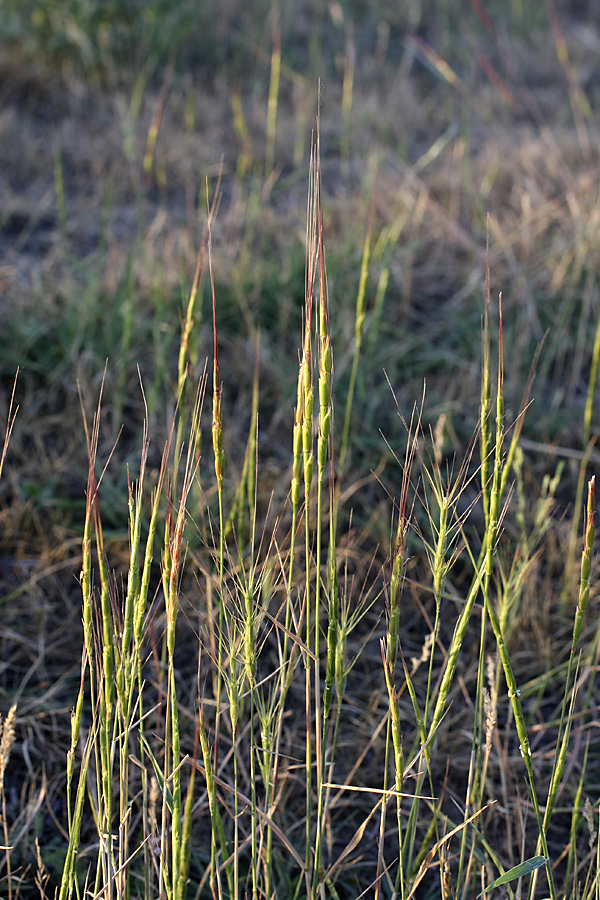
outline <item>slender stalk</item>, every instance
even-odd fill
[[[170,756],[172,792],[173,801],[171,815],[171,879],[174,891],[178,890],[181,883],[179,877],[181,862],[182,823],[181,772],[181,761],[178,704],[175,680],[175,663],[174,659],[177,619],[179,607],[179,581],[181,574],[184,530],[187,516],[187,500],[193,484],[196,470],[195,453],[197,433],[200,427],[200,415],[203,396],[203,390],[199,389],[192,414],[192,423],[179,505],[172,535],[169,554],[170,560],[168,583],[168,592],[165,597],[167,618],[166,644],[168,657],[167,684],[167,715],[170,719],[171,752]],[[173,900],[179,900],[176,894]],[[165,753],[165,761],[169,754]],[[167,774],[165,766],[165,779]]]
[[[486,275],[485,298],[484,325],[482,333],[482,364],[480,410],[480,461],[481,483],[483,506],[486,524],[486,530],[489,524],[491,483],[490,479],[491,449],[490,415],[491,403],[490,326],[490,276],[488,260],[489,256],[489,216],[488,219],[488,231],[486,247]]]
[[[404,759],[398,693],[393,683],[393,675],[386,655],[384,643],[382,640],[382,654],[384,673],[388,692],[389,710],[394,758],[397,827],[398,841],[398,871],[396,881],[396,891],[400,887],[401,898],[404,900],[404,890],[405,880],[403,876],[403,867],[404,845],[401,812],[401,794],[404,775]]]
[[[63,868],[59,893],[59,900],[70,900],[76,880],[77,856],[87,788],[87,780],[90,757],[96,735],[90,733],[86,743],[81,764],[75,802],[72,817],[72,823],[69,829],[69,840]]]
[[[251,789],[251,843],[252,865],[252,897],[257,898],[257,813],[256,790],[256,749],[254,733],[254,724],[256,685],[256,642],[253,580],[251,578],[245,587],[244,594],[244,618],[243,657],[244,667],[249,689],[250,701],[250,767]]]
[[[209,219],[208,232],[208,251],[212,304],[213,330],[213,392],[212,415],[212,437],[215,475],[217,484],[219,515],[218,578],[218,605],[219,609],[217,643],[217,675],[215,721],[214,764],[215,772],[218,767],[219,739],[223,667],[225,615],[224,585],[225,533],[224,504],[223,492],[225,457],[223,443],[222,404],[223,387],[220,379],[218,353],[216,314],[216,302],[212,256],[212,236]]]
[[[310,533],[309,519],[310,515],[310,491],[313,469],[312,430],[312,411],[313,397],[310,367],[307,361],[305,368],[303,408],[304,413],[303,426],[303,457],[305,508],[305,586],[306,646],[310,649],[312,644],[311,635]],[[306,756],[305,762],[306,780],[306,814],[307,812],[305,859],[307,886],[307,897],[312,895],[310,875],[311,864],[312,822],[312,710],[311,661],[307,654],[306,661]],[[318,621],[314,627],[318,632]],[[313,655],[318,659],[316,651]]]
[[[328,304],[324,247],[324,235],[321,199],[320,144],[320,130],[318,125],[317,132],[316,180],[317,227],[319,286],[319,319],[318,323],[319,369],[318,387],[319,393],[319,423],[317,443],[317,525],[316,548],[315,617],[315,696],[317,747],[317,827],[314,870],[316,884],[320,884],[320,875],[323,833],[324,797],[323,787],[326,749],[326,728],[333,688],[333,675],[335,663],[335,647],[337,639],[337,596],[332,596],[333,582],[330,583],[329,608],[330,617],[327,640],[327,668],[325,692],[323,699],[323,723],[319,721],[321,708],[319,640],[320,634],[322,528],[323,512],[323,483],[332,437],[333,404],[332,399],[332,373],[333,365],[328,316]],[[335,539],[330,526],[330,554],[334,554]],[[330,524],[333,517],[330,496]],[[335,577],[332,567],[332,561],[330,556],[330,572]]]
[[[311,156],[311,178],[308,201],[305,294],[305,325],[301,380],[303,393],[302,400],[302,449],[304,493],[305,539],[305,631],[306,648],[311,649],[312,615],[310,563],[311,556],[310,535],[310,496],[314,464],[313,441],[313,406],[314,398],[312,360],[312,323],[317,255],[317,166],[313,149]],[[306,782],[306,824],[305,865],[307,897],[312,897],[311,859],[312,838],[312,685],[310,657],[305,653],[306,678],[305,683],[306,740],[305,764]],[[318,608],[315,612],[315,639],[318,651]],[[320,737],[317,727],[316,734],[319,743]],[[314,656],[318,661],[318,652],[314,651]],[[319,663],[315,662],[315,672]],[[320,576],[317,571],[317,583]]]
[[[112,894],[113,874],[116,868],[113,849],[112,814],[112,766],[111,737],[113,726],[113,708],[115,692],[114,671],[113,620],[110,594],[111,590],[109,574],[105,554],[102,528],[97,503],[95,509],[95,528],[98,563],[100,571],[100,602],[102,625],[102,667],[98,678],[100,695],[99,710],[99,725],[101,796],[99,800],[99,812],[100,846],[104,845],[104,853],[102,857],[104,869],[104,882],[107,889],[109,900]]]
[[[232,734],[233,760],[234,808],[233,871],[234,896],[235,900],[239,897],[239,802],[238,739],[239,703],[237,660],[233,654],[230,663],[229,700],[229,710]]]

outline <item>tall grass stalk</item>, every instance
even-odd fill
[[[303,350],[300,368],[302,464],[304,491],[304,529],[305,577],[304,594],[305,644],[308,649],[312,649],[312,620],[313,612],[311,602],[311,536],[310,531],[311,489],[314,466],[313,437],[313,407],[314,399],[312,353],[312,329],[316,274],[318,261],[317,214],[317,171],[314,146],[311,150],[311,160],[307,215],[304,330]],[[313,704],[312,689],[312,662],[305,652],[306,747],[305,752],[306,797],[306,815],[305,870],[307,897],[312,895],[312,797],[313,726],[312,721]],[[318,653],[314,651],[315,671],[318,663]],[[318,633],[318,608],[315,613],[316,630]]]
[[[321,593],[322,567],[321,556],[323,537],[323,487],[325,471],[329,463],[333,475],[333,457],[330,453],[330,447],[333,441],[333,408],[332,397],[333,363],[329,324],[329,314],[324,246],[320,159],[320,129],[317,125],[316,177],[316,200],[319,289],[318,343],[319,351],[318,366],[319,420],[317,442],[317,516],[315,606],[316,614],[314,651],[318,661],[315,666],[315,702],[317,711],[321,708],[319,635],[321,626]],[[336,583],[336,568],[333,501],[333,479],[330,483],[329,512],[330,521],[329,554],[326,579],[329,594],[325,685],[322,703],[322,726],[316,714],[316,729],[321,742],[317,744],[317,789],[318,803],[315,860],[314,864],[316,883],[320,882],[324,817],[325,792],[323,787],[327,746],[327,728],[332,696],[336,654],[338,619]]]
[[[223,389],[220,377],[218,354],[216,302],[212,256],[212,244],[211,223],[209,217],[208,226],[208,254],[212,307],[213,337],[213,382],[212,405],[212,442],[214,458],[214,470],[217,488],[218,500],[218,606],[216,676],[215,736],[214,745],[214,771],[218,768],[220,717],[223,676],[225,615],[224,580],[225,548],[225,529],[224,496],[223,492],[225,457],[223,441],[222,407]],[[214,881],[216,861],[214,855],[216,843],[213,839],[211,854],[211,877]]]

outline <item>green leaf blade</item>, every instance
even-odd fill
[[[497,887],[527,875],[544,865],[548,862],[548,858],[543,856],[536,856],[523,862],[509,870],[497,879],[478,895],[477,900],[486,893]]]

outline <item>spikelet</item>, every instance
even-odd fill
[[[15,723],[17,706],[14,703],[0,726],[0,785],[2,785],[11,750],[15,740]]]

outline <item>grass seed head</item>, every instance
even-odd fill
[[[2,785],[11,750],[14,744],[15,738],[15,725],[17,705],[13,703],[1,726],[0,741],[0,785]]]

